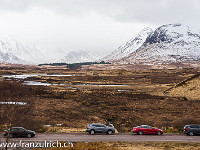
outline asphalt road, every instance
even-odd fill
[[[37,133],[35,137],[33,138],[13,138],[9,141],[21,141],[19,140],[26,141],[68,141],[72,142],[81,141],[123,141],[160,141],[179,142],[200,142],[200,136],[191,136],[175,134],[166,134],[158,136],[159,135],[146,135],[126,134],[113,134],[115,135],[99,134],[92,135],[85,133]],[[0,140],[0,142],[5,142],[5,138],[1,135]]]

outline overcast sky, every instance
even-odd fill
[[[85,50],[103,52],[111,52],[130,39],[144,28],[147,27],[154,29],[164,24],[177,23],[182,23],[199,28],[200,26],[200,0],[0,0],[0,34],[3,35],[7,34],[14,38],[24,42],[25,43],[30,43],[36,46],[36,47],[45,51],[64,51]]]

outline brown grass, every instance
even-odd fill
[[[174,88],[170,90],[169,91],[170,96],[183,97],[185,97],[190,100],[200,100],[200,75],[199,77],[189,81],[182,85]]]
[[[195,74],[196,70],[187,69],[179,70],[116,70],[82,71],[84,70],[79,71],[60,69],[41,69],[35,70],[30,68],[28,69],[9,70],[10,74],[17,73],[17,74],[24,73],[37,73],[60,74],[71,74],[75,76],[61,77],[34,77],[29,80],[40,81],[50,83],[69,84],[67,85],[56,85],[48,87],[36,86],[23,86],[35,93],[33,99],[35,104],[32,116],[39,122],[42,124],[49,124],[53,125],[58,124],[63,124],[62,129],[58,128],[56,131],[63,132],[61,131],[69,132],[71,127],[74,131],[79,131],[84,130],[86,125],[93,122],[98,122],[105,123],[112,122],[119,132],[128,132],[135,126],[142,124],[148,124],[156,127],[165,128],[173,127],[176,120],[187,118],[192,118],[198,120],[200,119],[199,115],[200,111],[199,109],[200,105],[200,101],[189,101],[180,97],[172,97],[164,96],[162,92],[167,89]],[[86,85],[76,86],[80,83],[91,84],[124,84],[132,86],[116,87],[99,87]],[[120,89],[127,89],[131,91],[117,91]],[[68,87],[76,87],[80,89],[71,89]]]

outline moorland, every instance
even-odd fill
[[[41,132],[49,131],[54,132],[80,132],[84,131],[87,124],[94,122],[100,122],[105,124],[112,123],[119,132],[129,132],[135,126],[143,124],[147,124],[156,127],[161,128],[167,132],[182,132],[183,126],[189,123],[200,123],[200,97],[191,98],[184,95],[167,95],[164,91],[171,89],[181,82],[198,74],[200,70],[192,68],[170,69],[120,69],[101,70],[89,69],[69,69],[65,66],[55,67],[39,66],[1,66],[0,75],[0,101],[3,102],[24,102],[28,105],[0,105],[1,116],[0,116],[2,127],[6,125],[21,126]],[[16,75],[29,74],[29,77],[20,77]],[[43,126],[45,125],[51,125],[51,127]]]

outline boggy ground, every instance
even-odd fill
[[[200,118],[199,114],[200,100],[192,101],[184,97],[169,97],[164,95],[163,91],[192,76],[198,72],[198,70],[191,69],[173,70],[112,70],[101,70],[97,71],[89,70],[82,70],[52,69],[39,68],[35,69],[32,68],[20,70],[20,67],[16,70],[13,69],[1,70],[1,74],[20,74],[27,73],[68,74],[73,76],[62,76],[58,77],[54,76],[39,76],[25,79],[25,80],[38,81],[46,83],[52,83],[52,85],[47,87],[43,86],[27,86],[35,93],[34,106],[34,111],[32,111],[32,117],[41,124],[62,124],[58,131],[62,131],[75,128],[78,130],[83,129],[84,131],[86,125],[93,122],[99,122],[107,124],[108,122],[112,122],[119,132],[126,132],[130,131],[132,127],[142,124],[148,124],[156,127],[165,128],[174,127],[178,130],[183,128],[184,124],[191,123],[199,123]],[[94,86],[94,84],[99,84],[100,86]],[[125,85],[123,86],[112,86],[114,85]],[[113,85],[111,86],[102,86],[103,85]],[[12,80],[6,82],[13,82]],[[17,81],[20,83],[24,81]],[[57,129],[55,127],[52,131]]]
[[[185,120],[188,118],[199,119],[200,110],[199,109],[200,105],[200,101],[188,101],[181,98],[169,98],[165,96],[153,96],[153,95],[129,92],[118,92],[110,90],[95,90],[91,91],[62,92],[63,97],[59,99],[53,95],[52,94],[52,99],[40,99],[36,108],[38,115],[38,119],[42,118],[48,122],[61,123],[68,127],[83,127],[87,124],[93,122],[100,122],[105,123],[108,121],[112,122],[118,131],[125,132],[130,131],[132,127],[142,124],[148,124],[159,127],[170,127],[174,125],[181,120]]]

